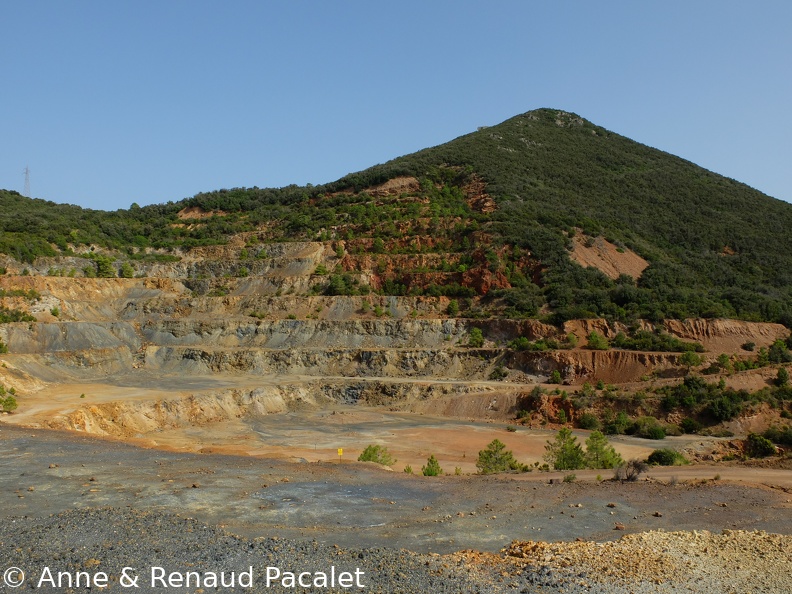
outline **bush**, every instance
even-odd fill
[[[18,406],[16,399],[12,395],[8,395],[4,400],[0,401],[0,405],[2,405],[2,410],[6,412],[11,412],[15,410]]]
[[[454,299],[449,302],[446,311],[449,316],[454,317],[458,315],[460,309],[458,301]]]
[[[632,459],[625,464],[617,468],[614,474],[614,479],[622,481],[636,481],[642,473],[644,473],[648,468],[646,463],[637,459]]]
[[[422,474],[425,476],[436,476],[441,475],[443,471],[434,455],[430,455],[425,466],[422,467]]]
[[[397,460],[393,459],[386,448],[380,445],[371,444],[365,448],[358,458],[358,461],[370,461],[387,466],[391,466],[397,462]]]
[[[777,376],[775,382],[777,386],[781,387],[786,386],[789,382],[789,374],[787,370],[783,367],[778,369]]]
[[[483,346],[484,342],[483,334],[480,328],[472,328],[469,333],[468,346],[475,348],[479,348]]]
[[[610,346],[606,338],[601,334],[593,330],[587,337],[588,344],[588,348],[595,350],[608,350]]]
[[[558,370],[554,370],[551,374],[549,379],[549,383],[556,384],[561,384],[562,382],[562,378],[560,373]]]
[[[500,364],[489,374],[489,380],[495,381],[499,381],[506,378],[508,375],[508,370]]]
[[[680,423],[680,428],[683,433],[690,434],[694,434],[699,432],[702,428],[702,424],[696,420],[689,417],[685,417]]]
[[[691,368],[697,366],[701,364],[703,360],[701,356],[692,351],[685,351],[679,358],[679,363],[687,367],[690,372]]]
[[[652,465],[667,466],[675,466],[689,463],[687,459],[680,453],[675,450],[668,448],[654,450],[647,459],[647,463]]]
[[[605,419],[604,433],[611,435],[619,435],[627,433],[627,432],[631,425],[628,415],[624,411],[620,411],[613,417]]]
[[[583,413],[578,419],[578,426],[583,429],[590,430],[600,430],[600,422],[598,418],[594,414],[590,413]]]
[[[119,271],[118,276],[122,278],[133,278],[135,274],[135,270],[130,263],[125,261],[121,266]]]
[[[410,465],[406,465],[404,469],[404,473],[411,474],[413,474],[413,470]]]
[[[666,438],[666,431],[656,418],[652,417],[641,417],[635,421],[628,431],[629,433],[639,437],[647,439],[660,440]]]
[[[792,427],[786,426],[780,427],[772,426],[762,434],[765,438],[775,443],[792,446]]]
[[[518,462],[514,457],[511,451],[505,449],[505,445],[496,438],[483,450],[479,451],[478,458],[476,465],[480,474],[486,474],[510,471],[527,471],[527,466]]]
[[[749,456],[757,458],[770,456],[776,454],[776,448],[771,441],[761,435],[755,433],[751,433],[746,440],[746,451]]]

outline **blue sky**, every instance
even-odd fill
[[[32,196],[94,208],[112,209],[180,199],[202,191],[240,186],[274,187],[332,181],[349,173],[453,138],[537,107],[555,107],[575,112],[597,124],[750,185],[776,198],[792,201],[792,3],[785,1],[544,2],[532,1],[337,1],[229,2],[190,0],[117,2],[4,0],[0,6],[0,82],[0,187],[23,191],[25,166],[29,166]]]

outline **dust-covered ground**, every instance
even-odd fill
[[[360,567],[366,572],[368,591],[405,592],[677,591],[710,592],[790,592],[790,535],[792,531],[792,478],[789,470],[737,469],[756,483],[728,479],[727,468],[698,466],[653,471],[636,483],[598,481],[582,472],[575,483],[559,482],[560,474],[422,477],[387,471],[370,464],[327,462],[298,463],[264,458],[167,452],[68,433],[0,426],[0,482],[4,496],[0,550],[7,565],[17,565],[27,573],[26,587],[45,565],[62,568],[104,568],[115,577],[123,566],[167,566],[170,571],[243,571],[253,566],[258,580],[248,591],[301,591],[263,582],[267,565],[318,572],[335,564],[340,567]],[[514,540],[524,543],[565,541],[566,545],[522,544],[500,554]],[[453,554],[470,548],[481,553]]]

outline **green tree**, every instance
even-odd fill
[[[453,298],[448,304],[446,310],[447,314],[452,317],[456,317],[459,312],[459,304],[457,300]]]
[[[732,366],[730,358],[727,354],[723,353],[718,356],[717,361],[718,365],[723,369],[727,371],[732,371]]]
[[[767,457],[776,453],[776,449],[772,442],[761,435],[754,433],[750,433],[746,441],[746,451],[750,457]]]
[[[586,442],[586,452],[585,456],[586,466],[593,469],[606,468],[616,468],[623,464],[623,459],[610,444],[604,434],[595,430],[590,435]]]
[[[788,349],[784,340],[777,340],[770,346],[768,353],[768,360],[772,363],[783,363],[792,362],[792,354]]]
[[[476,465],[480,474],[485,474],[503,472],[511,470],[525,470],[526,467],[515,459],[511,451],[505,449],[506,446],[499,439],[495,439],[483,450],[479,451],[478,458]]]
[[[554,441],[548,440],[545,448],[546,452],[543,458],[557,470],[574,470],[584,468],[586,464],[584,451],[577,442],[577,438],[573,436],[571,430],[567,428],[563,428],[556,433]]]
[[[5,399],[1,401],[3,411],[7,412],[11,412],[15,410],[18,406],[16,399],[10,395],[5,398]]]
[[[436,476],[441,475],[443,471],[434,455],[430,455],[425,466],[422,467],[422,474],[425,476]]]
[[[595,331],[593,331],[587,336],[588,346],[590,349],[599,350],[608,350],[610,345],[607,339],[601,334]]]
[[[562,383],[562,378],[560,373],[558,370],[554,370],[551,374],[549,380],[550,383],[554,384],[558,384]]]
[[[692,367],[699,366],[702,362],[702,357],[694,352],[692,351],[685,351],[680,355],[679,360],[680,363],[688,368],[688,373],[690,373]]]
[[[112,278],[118,276],[112,265],[113,259],[107,256],[101,255],[94,256],[94,261],[96,268],[96,275],[101,278]]]
[[[390,467],[398,461],[392,457],[386,448],[380,445],[371,444],[365,448],[363,452],[358,456],[358,461],[369,461]]]
[[[599,420],[595,414],[589,412],[581,414],[578,418],[578,426],[583,429],[590,430],[599,430],[601,425]]]
[[[483,334],[480,328],[472,328],[469,333],[468,346],[475,348],[479,348],[483,346],[484,342]]]
[[[782,367],[778,369],[776,380],[776,386],[782,387],[786,386],[789,382],[789,374],[786,368]]]
[[[135,274],[135,271],[132,265],[128,262],[123,262],[119,271],[118,275],[122,278],[133,278]]]

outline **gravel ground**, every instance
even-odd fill
[[[468,551],[447,555],[419,554],[387,548],[353,549],[272,537],[248,539],[231,535],[220,529],[168,513],[107,508],[75,510],[43,518],[8,518],[0,527],[0,558],[7,567],[17,566],[28,576],[16,591],[35,589],[48,566],[55,581],[59,572],[107,573],[109,586],[103,592],[155,592],[178,591],[201,592],[337,592],[360,591],[356,583],[364,584],[366,592],[401,593],[452,592],[459,593],[543,592],[639,593],[684,591],[702,593],[788,593],[792,588],[792,537],[757,532],[727,531],[716,535],[705,531],[678,533],[655,532],[627,535],[617,541],[557,543],[516,542],[499,554]],[[304,580],[331,573],[333,566],[337,574],[350,571],[351,587],[293,587],[280,581],[289,573],[311,572]],[[203,581],[188,588],[151,584],[152,567],[162,567],[166,573],[197,572]],[[138,588],[123,587],[121,579],[123,567],[134,567],[127,573],[139,577]],[[217,574],[229,586],[234,572],[235,587],[214,587],[209,572]],[[267,567],[278,567],[282,576],[266,584]],[[63,592],[71,591],[45,580],[39,589]],[[249,587],[240,573],[252,568],[253,581]]]

